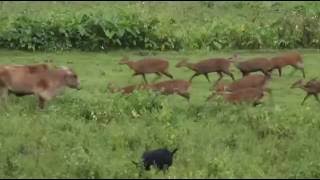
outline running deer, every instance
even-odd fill
[[[146,87],[143,85],[131,85],[119,88],[117,87],[115,87],[114,83],[108,83],[107,87],[111,93],[122,92],[120,93],[127,94],[131,94],[136,90],[144,89]]]
[[[290,66],[296,69],[296,70],[300,70],[302,72],[303,78],[305,78],[304,63],[301,55],[297,52],[288,52],[271,58],[270,61],[272,65],[272,69],[270,71],[271,73],[274,69],[278,69],[279,74],[280,78],[282,74],[282,68],[287,67],[285,66]]]
[[[254,87],[266,87],[271,78],[270,76],[266,76],[258,74],[251,74],[228,84],[226,83],[218,83],[215,87],[215,91],[233,91],[238,90],[243,88]]]
[[[113,84],[111,83],[108,84],[108,88],[112,93],[117,92],[121,92],[124,94],[130,94],[134,92],[132,91],[139,90],[150,90],[156,92],[160,92],[160,94],[167,95],[177,94],[187,99],[188,100],[190,99],[190,95],[188,91],[191,85],[191,83],[187,81],[183,80],[166,80],[168,81],[164,81],[156,83],[140,85],[131,85],[120,88],[115,88]]]
[[[223,97],[225,101],[236,104],[241,103],[251,103],[255,106],[262,103],[261,100],[265,95],[265,91],[266,92],[263,88],[253,88],[249,87],[251,88],[246,88],[230,92],[229,91],[219,92],[217,94],[222,96]]]
[[[272,64],[267,58],[261,57],[257,57],[249,59],[244,61],[240,61],[240,58],[238,54],[234,54],[233,57],[229,58],[241,72],[243,77],[248,75],[251,73],[260,71],[261,72],[266,76],[270,76],[270,74],[269,72],[272,68]]]
[[[291,89],[295,88],[299,88],[303,90],[307,93],[302,102],[301,105],[303,105],[306,100],[307,100],[312,94],[319,103],[320,101],[318,95],[320,92],[320,81],[315,78],[312,79],[305,83],[303,79],[301,79],[297,81],[292,84]]]
[[[166,60],[158,58],[147,58],[137,61],[131,61],[127,58],[129,57],[125,57],[118,63],[121,65],[125,64],[131,69],[134,71],[134,74],[131,76],[142,75],[143,78],[146,84],[148,83],[146,78],[145,75],[145,74],[149,74],[154,73],[161,77],[161,73],[162,74],[172,79],[173,79],[173,76],[168,72],[169,64]]]
[[[230,65],[232,62],[226,59],[222,58],[212,58],[208,59],[202,60],[196,63],[191,63],[186,60],[183,60],[176,64],[176,68],[185,67],[195,72],[194,75],[188,80],[191,82],[193,78],[200,75],[204,75],[206,79],[207,79],[209,83],[210,81],[208,74],[214,72],[218,73],[219,77],[215,84],[219,82],[223,77],[223,74],[225,74],[231,77],[233,81],[234,80],[235,80],[234,76],[230,71]]]
[[[191,84],[189,81],[181,80],[166,80],[168,81],[164,81],[147,85],[146,84],[146,89],[149,89],[153,91],[159,92],[164,95],[178,94],[179,95],[185,98],[189,101],[190,99],[190,95],[188,91],[190,88]]]

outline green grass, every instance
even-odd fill
[[[74,68],[80,77],[82,90],[78,91],[67,89],[63,94],[52,101],[41,111],[36,108],[37,102],[33,96],[20,98],[10,96],[8,104],[0,108],[0,178],[119,178],[257,178],[319,178],[320,159],[319,132],[319,115],[320,105],[312,97],[306,101],[305,106],[299,106],[305,94],[302,90],[289,88],[292,83],[303,76],[298,72],[293,73],[290,67],[283,69],[283,77],[279,78],[275,72],[271,84],[273,91],[273,101],[267,96],[264,104],[255,108],[244,105],[234,106],[215,99],[205,104],[205,99],[210,93],[209,89],[211,85],[205,78],[200,76],[195,78],[192,85],[190,103],[178,96],[158,96],[146,93],[136,93],[128,97],[117,94],[109,94],[106,90],[107,82],[113,82],[120,86],[124,86],[143,82],[141,77],[131,77],[132,71],[125,66],[117,65],[118,61],[125,55],[135,60],[142,58],[137,51],[115,51],[108,53],[89,53],[77,52],[51,53],[32,53],[0,50],[1,64],[15,63],[22,64],[41,62],[47,59],[53,59],[55,65],[66,65]],[[146,149],[153,149],[166,146],[171,149],[179,147],[172,166],[166,175],[156,171],[144,172],[139,177],[139,171],[130,160],[138,160]],[[170,61],[170,71],[177,79],[189,79],[193,73],[185,69],[178,69],[173,66],[181,59],[186,57],[195,62],[208,57],[229,57],[233,52],[186,51],[188,52],[155,52],[156,56],[166,58]],[[318,50],[301,50],[304,56],[307,79],[319,75],[318,65],[320,66]],[[247,57],[264,56],[269,57],[281,51],[239,51],[242,56]],[[155,80],[156,75],[147,75],[148,81]],[[238,71],[232,67],[237,79],[241,77]],[[212,73],[209,78],[214,81],[219,77]],[[224,81],[230,82],[229,77],[225,77]],[[164,76],[161,80],[168,79]]]

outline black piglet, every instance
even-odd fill
[[[166,170],[172,165],[173,161],[173,156],[176,152],[179,149],[177,148],[175,149],[171,152],[168,150],[164,148],[160,149],[158,149],[145,152],[142,156],[144,168],[146,170],[150,170],[150,167],[153,166],[161,170]],[[138,163],[131,161],[135,164],[138,165]]]

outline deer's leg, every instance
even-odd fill
[[[148,84],[145,74],[143,74],[145,73],[141,74],[146,84]]]
[[[178,92],[179,95],[185,98],[189,101],[190,99],[190,94],[187,92]]]
[[[221,72],[217,72],[219,76],[219,78],[215,81],[217,82],[214,82],[211,88],[211,89],[215,89],[213,88],[220,82],[223,77]]]
[[[304,67],[297,65],[290,65],[293,67],[297,70],[300,70],[302,72],[303,78],[305,78],[305,74]]]
[[[158,76],[154,79],[156,80],[161,78],[162,76],[162,74],[158,72],[156,72],[154,73]]]
[[[195,73],[190,79],[189,82],[191,82],[193,78],[200,75],[199,73]]]
[[[208,81],[209,83],[210,81],[208,74],[209,73],[204,73],[204,75]]]
[[[253,103],[253,106],[256,107],[258,105],[262,104],[262,102],[258,101],[257,101]]]
[[[158,77],[161,77],[162,76],[161,73],[157,72],[154,74],[157,74]]]
[[[271,76],[269,72],[264,70],[262,70],[263,74],[266,76],[270,77]]]
[[[212,86],[211,89],[212,91],[214,88],[220,81],[223,77],[222,73],[221,72],[217,72],[219,76],[219,77]]]
[[[140,74],[136,72],[135,71],[132,75],[132,76],[136,76]]]
[[[302,73],[304,79],[305,77],[305,73],[304,68],[296,65],[294,66],[298,71],[299,69]]]
[[[320,98],[319,100],[318,94],[314,94],[314,96],[319,103],[320,103]]]
[[[220,81],[223,77],[222,73],[221,72],[217,72],[219,76],[219,77],[215,83],[214,82],[213,87],[219,82],[220,82]]]
[[[229,71],[225,71],[222,73],[226,74],[231,77],[234,82],[235,80],[234,75],[230,72]]]
[[[242,75],[242,77],[246,76],[248,73],[244,71],[241,71]]]
[[[282,68],[280,67],[278,68],[277,68],[279,73],[279,77],[283,76],[282,75]]]
[[[216,94],[214,92],[205,100],[207,101],[211,100]]]
[[[303,77],[304,79],[305,77],[305,73],[304,68],[299,69],[302,71]]]
[[[306,100],[310,95],[311,94],[307,94],[304,98],[301,104],[302,106]]]
[[[168,72],[165,71],[161,72],[161,73],[170,78],[173,79],[173,76]]]

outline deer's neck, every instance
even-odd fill
[[[135,66],[135,62],[131,61],[128,61],[126,64],[132,69],[134,69]]]
[[[234,65],[238,68],[240,68],[240,62],[238,61],[233,61]]]
[[[308,91],[309,89],[305,87],[305,84],[303,84],[299,85],[298,89],[299,88],[305,91]]]
[[[195,70],[195,64],[194,63],[186,62],[185,62],[184,66],[190,69]]]

